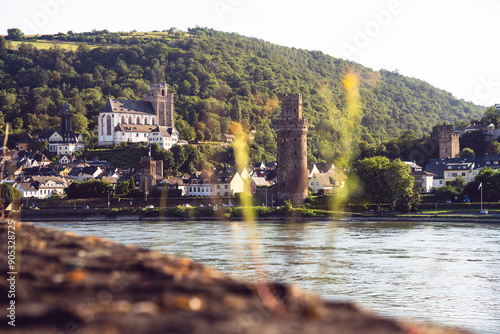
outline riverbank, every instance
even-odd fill
[[[15,235],[16,253],[14,264],[15,271],[9,277],[14,282],[3,280],[0,284],[0,293],[6,296],[14,289],[15,294],[8,300],[2,299],[0,306],[5,310],[12,305],[11,318],[4,319],[0,324],[0,328],[16,333],[189,333],[307,333],[332,332],[347,334],[354,333],[444,333],[467,333],[463,331],[382,318],[362,310],[352,303],[338,303],[326,302],[313,295],[303,293],[294,286],[272,283],[255,283],[240,281],[192,261],[158,253],[133,246],[122,245],[92,236],[82,237],[72,233],[53,230],[10,220],[10,224],[0,223],[1,252],[7,255],[8,235]],[[0,263],[4,269],[8,266],[7,256],[0,256]],[[16,228],[8,234],[8,225]],[[15,328],[8,324],[14,320]]]
[[[23,210],[18,215],[18,219],[27,222],[44,222],[49,221],[53,222],[84,221],[240,221],[245,219],[242,210],[237,208],[226,208],[215,211],[211,208],[171,208],[166,210],[152,209],[59,209]],[[357,220],[370,221],[402,221],[425,222],[453,222],[500,223],[500,214],[496,213],[485,215],[456,211],[458,212],[430,214],[373,214],[373,212],[349,213],[341,213],[322,210],[296,209],[289,210],[268,208],[264,211],[254,210],[256,220],[263,221],[290,221],[294,222],[313,221]]]

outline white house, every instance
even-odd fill
[[[197,171],[190,176],[189,183],[187,193],[188,196],[199,196],[203,197],[212,196],[214,193],[214,185],[212,182],[211,173],[205,172],[201,172]]]
[[[332,193],[335,188],[335,174],[331,173],[314,173],[309,180],[309,186],[312,190],[312,194],[325,193]]]
[[[165,149],[168,150],[178,143],[179,139],[179,133],[174,127],[158,126],[148,134],[148,145],[152,145],[153,143],[157,143],[161,149]]]
[[[44,199],[49,198],[54,195],[62,196],[64,193],[64,189],[68,187],[68,182],[65,178],[57,176],[34,176],[29,178],[27,182],[22,182],[18,183],[15,187],[21,191],[23,198],[35,198]]]
[[[422,167],[413,162],[407,161],[402,162],[406,164],[411,168],[411,174],[415,179],[414,183],[414,187],[424,189],[427,193],[433,188],[437,188],[443,186],[439,179],[435,184],[434,179],[436,174],[424,171]],[[440,180],[443,181],[445,180]]]

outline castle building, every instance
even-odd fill
[[[435,126],[433,129],[433,134],[434,138],[438,144],[439,154],[439,159],[454,158],[459,158],[460,154],[459,133],[454,132],[453,125],[443,125],[439,126]]]
[[[278,204],[283,204],[286,200],[291,200],[294,205],[300,204],[304,202],[308,195],[308,178],[307,155],[307,142],[308,120],[302,117],[302,94],[293,95],[287,94],[280,97],[282,113],[281,118],[276,122],[277,144],[277,161],[278,165],[277,176],[277,196]]]
[[[168,89],[166,83],[153,83],[148,94],[144,97],[143,101],[139,101],[119,99],[109,99],[99,115],[98,122],[98,145],[115,145],[125,142],[148,142],[148,138],[151,132],[156,129],[161,128],[163,132],[178,133],[174,125],[174,101],[172,93],[168,93]]]
[[[61,119],[61,130],[53,130],[45,133],[38,137],[38,141],[48,141],[48,148],[49,152],[59,155],[66,154],[70,154],[74,152],[85,148],[85,144],[82,135],[75,133],[72,129],[72,113],[67,103],[65,103],[60,113]]]

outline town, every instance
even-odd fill
[[[164,173],[163,161],[151,158],[151,149],[169,150],[176,145],[192,145],[180,137],[174,123],[173,95],[165,83],[153,83],[142,101],[110,99],[99,113],[98,146],[105,147],[123,145],[147,146],[149,150],[148,156],[137,157],[140,168],[119,168],[111,166],[108,161],[83,159],[76,154],[86,149],[81,135],[72,131],[72,111],[66,102],[60,112],[60,129],[50,131],[34,138],[28,134],[18,138],[14,150],[4,146],[2,153],[2,183],[20,191],[23,204],[29,208],[36,205],[34,200],[65,198],[75,194],[72,183],[85,183],[93,180],[104,182],[107,187],[102,196],[108,196],[116,194],[127,195],[132,193],[143,198],[165,196],[169,198],[194,197],[198,198],[225,197],[231,205],[231,198],[240,193],[248,193],[255,197],[254,204],[272,206],[291,200],[293,204],[302,204],[309,194],[316,195],[331,194],[341,190],[347,177],[346,171],[327,163],[307,163],[307,120],[302,119],[302,95],[286,95],[282,97],[282,121],[277,122],[278,144],[278,161],[252,163],[247,166],[234,166],[196,171],[175,176],[170,173]],[[464,154],[467,150],[460,150],[460,137],[465,134],[478,133],[491,143],[500,136],[500,129],[495,129],[494,124],[480,124],[472,124],[462,128],[455,128],[451,125],[435,126],[431,137],[439,156],[429,160],[425,167],[420,166],[414,161],[403,161],[410,169],[414,181],[414,189],[422,193],[434,192],[459,178],[466,183],[472,182],[483,168],[496,168],[500,160],[500,154],[489,154],[479,157]],[[220,145],[231,145],[235,138],[234,134],[222,134]],[[98,197],[99,191],[86,194],[81,189],[77,192],[79,197]],[[50,159],[40,150],[29,149],[34,147],[43,149],[50,154]],[[460,200],[470,201],[469,195]],[[495,106],[500,112],[500,105]]]

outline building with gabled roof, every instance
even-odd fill
[[[157,143],[161,149],[166,149],[168,150],[178,143],[179,139],[179,133],[174,127],[158,126],[149,133],[148,138],[148,145],[153,145],[151,144]]]
[[[309,186],[312,190],[312,194],[317,194],[332,193],[335,188],[335,175],[331,173],[322,173],[314,173],[309,180]]]
[[[82,135],[74,132],[71,128],[72,124],[71,117],[71,111],[67,103],[65,103],[60,113],[61,119],[61,130],[52,130],[45,133],[38,137],[38,141],[48,141],[48,148],[49,152],[59,155],[66,154],[70,154],[74,152],[85,148],[85,144]]]
[[[144,96],[143,101],[128,100],[122,99],[109,99],[99,114],[98,123],[98,145],[114,145],[124,142],[148,142],[148,135],[158,126],[170,127],[175,129],[174,120],[173,94],[168,92],[168,86],[164,83],[153,83],[150,87],[150,91]]]
[[[244,192],[245,188],[245,183],[243,179],[236,169],[237,168],[228,167],[214,173],[212,178],[214,186],[214,195],[221,196],[232,196],[237,193]]]
[[[35,198],[44,199],[52,197],[53,195],[62,196],[64,195],[64,189],[68,187],[69,183],[67,179],[63,177],[57,176],[31,176],[33,177],[26,178],[25,181],[20,182],[15,185],[15,188],[19,189],[22,193],[22,198]]]

